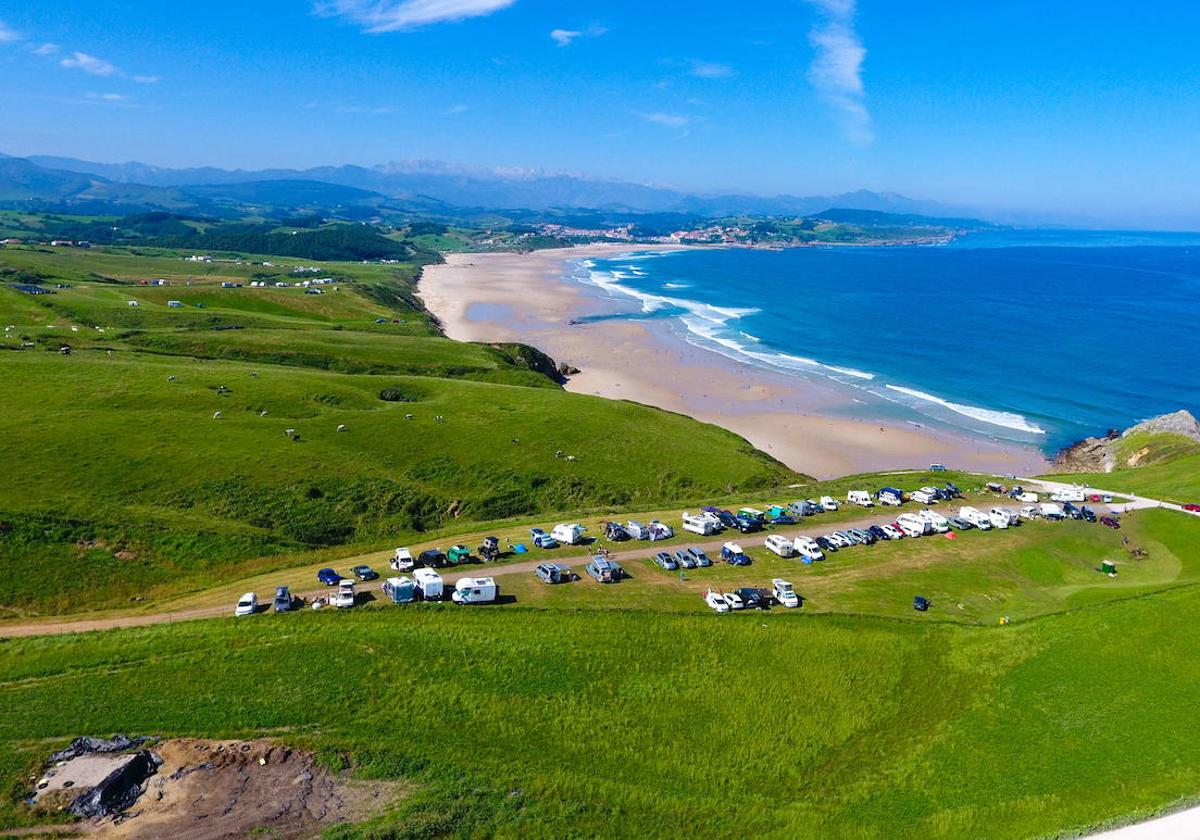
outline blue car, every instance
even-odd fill
[[[540,528],[530,528],[531,539],[535,546],[541,549],[552,549],[558,547],[558,542],[549,534]]]
[[[323,568],[317,572],[317,577],[319,582],[327,586],[336,586],[344,579],[333,568]]]
[[[654,558],[654,562],[661,566],[664,570],[673,571],[678,569],[677,563],[670,553],[664,551],[656,554]]]
[[[797,520],[792,516],[788,514],[780,514],[772,520],[771,524],[776,525],[793,525],[797,524]]]

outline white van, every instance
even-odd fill
[[[775,599],[783,607],[794,608],[800,606],[799,596],[795,593],[791,583],[782,579],[772,579],[773,595]]]
[[[422,600],[429,601],[438,601],[443,597],[444,586],[442,576],[432,569],[426,568],[417,568],[413,573],[416,588]]]
[[[850,490],[847,495],[847,502],[867,508],[873,507],[874,503],[868,492],[861,490]]]
[[[409,572],[413,570],[414,566],[414,562],[409,548],[405,547],[400,547],[395,549],[395,554],[390,563],[391,568],[396,571],[405,572]]]
[[[803,535],[795,538],[793,545],[797,553],[816,561],[824,559],[824,554],[814,539]]]
[[[787,558],[794,556],[795,550],[792,541],[781,535],[777,534],[772,534],[765,539],[764,545],[770,551],[780,557]]]
[[[819,500],[819,504],[822,509],[827,512],[837,511],[839,508],[839,503],[829,496],[822,496]]]
[[[464,578],[457,581],[452,597],[453,602],[460,604],[470,604],[493,603],[498,599],[499,589],[493,578]]]
[[[711,535],[717,531],[717,524],[714,519],[705,514],[693,514],[685,511],[682,516],[682,529],[703,536]]]
[[[235,616],[246,616],[256,614],[258,607],[258,603],[256,593],[252,592],[247,592],[238,601],[235,608]]]
[[[344,578],[338,583],[338,591],[333,597],[333,603],[336,608],[349,608],[355,606],[356,596],[355,583],[352,579]]]
[[[950,527],[948,519],[935,511],[928,509],[923,509],[918,514],[928,525],[935,533],[947,533]]]
[[[984,531],[989,530],[993,527],[991,519],[981,511],[974,507],[970,506],[965,506],[960,508],[959,513],[959,517],[969,522],[977,528]]]
[[[1049,520],[1062,520],[1065,516],[1064,510],[1060,505],[1053,503],[1042,503],[1039,507],[1039,511],[1041,516]]]
[[[1037,504],[1039,501],[1039,497],[1037,493],[1030,491],[1025,491],[1017,495],[1017,500],[1026,504]]]

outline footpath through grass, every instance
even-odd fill
[[[652,836],[1031,837],[1075,830],[1154,811],[1200,791],[1200,710],[1193,693],[1200,676],[1200,637],[1192,630],[1200,592],[1191,588],[1004,627],[970,628],[910,621],[785,614],[764,622],[752,615],[664,614],[643,608],[624,611],[436,608],[296,614],[285,621],[216,621],[80,636],[3,642],[0,735],[4,787],[15,795],[40,757],[75,735],[117,732],[223,737],[275,734],[291,745],[312,748],[363,776],[413,779],[419,792],[373,823],[332,832],[339,837],[493,836]],[[0,825],[11,827],[33,819],[10,801],[0,811]]]

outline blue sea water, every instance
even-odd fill
[[[886,414],[1036,446],[1049,453],[1080,438],[1181,408],[1200,411],[1200,235],[1053,231],[995,231],[965,237],[938,247],[813,247],[778,251],[723,249],[638,254],[579,262],[573,276],[597,289],[612,303],[594,318],[643,318],[666,321],[690,342],[748,364],[799,377],[833,379]]]

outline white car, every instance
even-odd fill
[[[840,508],[838,502],[829,496],[821,496],[819,502],[820,505],[825,511],[830,512],[836,511]]]
[[[772,582],[774,599],[781,605],[788,608],[795,608],[800,606],[800,601],[799,596],[795,593],[791,583],[782,579],[774,579]]]
[[[848,548],[853,544],[852,542],[838,533],[834,532],[825,536],[825,539],[840,549]]]
[[[742,610],[746,606],[740,596],[732,592],[724,593],[723,596],[730,610]]]
[[[400,547],[395,550],[394,558],[391,560],[390,565],[393,570],[401,572],[412,572],[415,566],[409,547]]]
[[[794,541],[794,548],[800,554],[808,557],[815,561],[824,559],[824,554],[815,540],[806,536],[797,536]]]
[[[726,613],[730,611],[730,607],[722,594],[710,590],[705,596],[705,602],[709,607],[718,613]]]
[[[247,592],[239,600],[235,608],[235,616],[246,616],[256,614],[258,607],[258,603],[256,593],[252,592]]]
[[[896,521],[896,525],[902,530],[905,535],[911,538],[921,537],[925,534],[926,526],[926,522],[920,517],[914,514],[902,514]]]
[[[897,540],[903,538],[903,532],[891,524],[885,524],[880,526],[889,540]]]
[[[1038,515],[1038,509],[1032,505],[1028,505],[1021,508],[1019,514],[1021,518],[1030,520],[1035,519]]]
[[[355,606],[356,594],[354,581],[349,579],[342,579],[339,584],[337,593],[331,599],[333,605],[338,608],[349,608]]]
[[[795,555],[796,550],[791,540],[778,534],[772,534],[765,539],[764,544],[767,549],[778,556],[784,558],[789,558]]]

